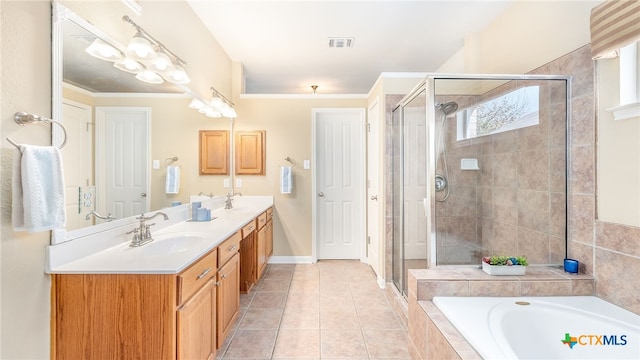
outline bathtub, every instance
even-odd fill
[[[640,316],[596,297],[588,296],[572,296],[568,297],[434,297],[432,301],[482,357],[487,360],[502,359],[640,359]]]

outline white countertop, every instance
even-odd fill
[[[217,217],[213,220],[205,222],[183,221],[152,231],[154,241],[138,247],[129,247],[131,235],[123,236],[124,232],[131,230],[131,224],[125,228],[115,229],[110,233],[93,235],[63,243],[49,246],[47,253],[47,261],[46,272],[53,274],[177,274],[221,243],[274,204],[272,196],[247,196],[234,198],[234,208],[230,210],[219,208],[212,210],[212,217]],[[191,237],[188,246],[167,239],[180,236]],[[189,206],[187,205],[173,211],[179,217],[189,218],[183,212],[189,212]],[[113,244],[113,239],[105,239],[109,236],[119,239],[114,246],[105,247],[107,243]],[[153,220],[159,225],[164,221],[160,217]],[[95,247],[91,249],[93,241]]]

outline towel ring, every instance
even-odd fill
[[[25,125],[41,122],[56,124],[61,128],[63,135],[63,139],[62,144],[57,148],[61,149],[64,147],[67,141],[67,133],[65,128],[61,122],[37,115],[24,112],[16,112],[14,115],[14,121],[20,125],[24,126]],[[11,139],[7,137],[6,140],[17,148],[19,149],[20,145],[15,142]]]

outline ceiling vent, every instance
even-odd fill
[[[354,39],[353,37],[344,37],[342,38],[329,38],[328,40],[328,44],[330,48],[351,48],[353,47]]]

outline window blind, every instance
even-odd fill
[[[592,9],[590,19],[591,45],[591,50],[593,59],[612,57],[617,56],[617,50],[627,45],[636,41],[640,41],[640,0],[608,0]]]

